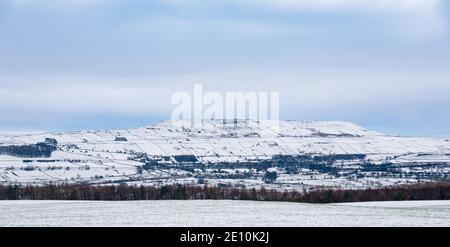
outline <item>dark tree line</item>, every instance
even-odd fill
[[[131,200],[242,200],[269,201],[281,201],[294,202],[317,203],[355,202],[368,201],[387,201],[410,200],[450,200],[450,182],[433,182],[412,185],[362,190],[341,190],[321,189],[309,192],[287,191],[282,192],[263,188],[259,189],[245,189],[184,185],[168,185],[160,187],[119,185],[115,186],[73,185],[66,184],[62,185],[34,186],[4,185],[0,185],[0,200],[103,200],[108,201]]]
[[[195,169],[204,169],[208,168],[221,169],[238,169],[242,168],[247,169],[255,169],[258,171],[263,171],[273,167],[277,167],[291,169],[307,168],[312,170],[316,170],[322,172],[335,173],[339,170],[331,165],[337,161],[351,161],[349,160],[361,161],[366,158],[366,154],[336,154],[315,156],[311,155],[275,155],[271,158],[273,159],[253,161],[228,162],[208,163],[201,163],[195,155],[177,155],[173,156],[177,163],[173,164],[165,163],[170,160],[170,156],[150,157],[144,153],[135,153],[134,157],[129,159],[145,163],[143,170],[149,170],[153,168],[174,168],[188,171],[192,171]]]
[[[57,140],[50,138],[46,138],[45,142],[39,142],[36,144],[22,145],[18,145],[0,146],[0,155],[8,155],[23,158],[28,158],[51,157],[52,152],[56,151]]]

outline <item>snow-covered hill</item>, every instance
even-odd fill
[[[450,141],[445,139],[415,138],[388,135],[365,129],[349,122],[333,121],[280,121],[278,132],[268,123],[249,121],[235,121],[209,120],[203,122],[203,126],[198,128],[189,128],[189,122],[178,122],[174,125],[169,121],[137,129],[85,131],[0,136],[0,183],[36,183],[61,182],[116,183],[116,182],[161,184],[170,183],[209,183],[234,186],[262,186],[285,189],[321,186],[344,187],[370,187],[417,181],[423,179],[444,179],[450,171]],[[277,178],[268,180],[264,177],[267,171],[277,173]],[[46,143],[50,146],[51,155],[40,154]],[[27,150],[34,150],[37,154],[27,156]],[[56,150],[51,149],[54,140]],[[19,152],[11,153],[11,148]]]

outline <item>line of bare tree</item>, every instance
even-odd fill
[[[223,188],[207,186],[177,185],[168,185],[160,187],[146,186],[115,185],[105,186],[83,185],[72,185],[68,184],[58,185],[34,186],[4,185],[0,185],[0,200],[91,200],[110,201],[133,200],[238,200],[271,201],[301,202],[310,203],[327,203],[373,201],[423,200],[450,200],[450,182],[431,182],[411,185],[396,186],[374,189],[343,190],[339,189],[319,189],[312,191],[284,191],[268,190],[264,188],[256,189]]]

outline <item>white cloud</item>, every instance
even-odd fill
[[[406,40],[415,41],[432,40],[436,38],[441,38],[448,34],[448,25],[446,19],[446,14],[442,7],[442,0],[219,0],[206,2],[199,0],[162,0],[163,2],[182,9],[201,7],[228,6],[235,6],[247,8],[261,8],[274,11],[279,11],[294,14],[300,11],[335,11],[332,14],[343,12],[343,14],[356,13],[360,12],[378,15],[381,20],[388,18],[392,22],[387,29],[392,28],[394,32]]]
[[[20,111],[24,109],[58,113],[104,113],[127,114],[169,114],[173,107],[170,103],[171,95],[178,91],[185,91],[192,94],[193,90],[193,84],[202,83],[205,91],[216,91],[223,93],[230,91],[280,91],[280,98],[287,108],[280,110],[287,112],[297,110],[321,111],[332,107],[343,110],[353,106],[382,108],[388,105],[417,105],[425,102],[438,105],[442,102],[448,102],[448,95],[450,91],[450,86],[447,75],[421,75],[417,73],[407,74],[403,72],[391,74],[350,70],[345,71],[328,69],[322,71],[318,70],[302,73],[288,73],[258,74],[253,72],[249,73],[215,74],[195,74],[174,76],[139,78],[110,78],[66,76],[0,77],[0,105]]]
[[[186,19],[174,17],[159,17],[148,17],[134,20],[126,23],[122,23],[117,29],[120,35],[131,35],[162,33],[165,37],[169,37],[173,39],[186,39],[191,36],[205,34],[220,36],[247,38],[255,38],[274,37],[278,35],[305,35],[321,31],[326,31],[317,26],[305,25],[295,25],[270,21],[241,20],[219,19],[210,19],[204,20],[190,19]],[[166,30],[172,30],[168,33]]]
[[[41,111],[61,113],[103,113],[101,112],[120,114],[156,114],[170,109],[170,89],[165,89],[165,83],[155,83],[149,84],[135,78],[131,80],[124,80],[113,78],[98,78],[79,76],[56,76],[30,77],[2,76],[0,79],[0,104],[9,105],[13,105],[15,109],[32,109],[36,111]],[[146,82],[156,82],[153,80],[146,80]]]

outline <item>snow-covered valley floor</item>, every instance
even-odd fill
[[[450,201],[421,201],[387,202],[350,203],[338,204],[312,204],[277,202],[229,201],[210,201],[133,201],[111,202],[87,201],[0,201],[0,226],[152,226],[165,227],[232,226],[254,226],[258,227],[269,226],[346,226],[450,226]]]

